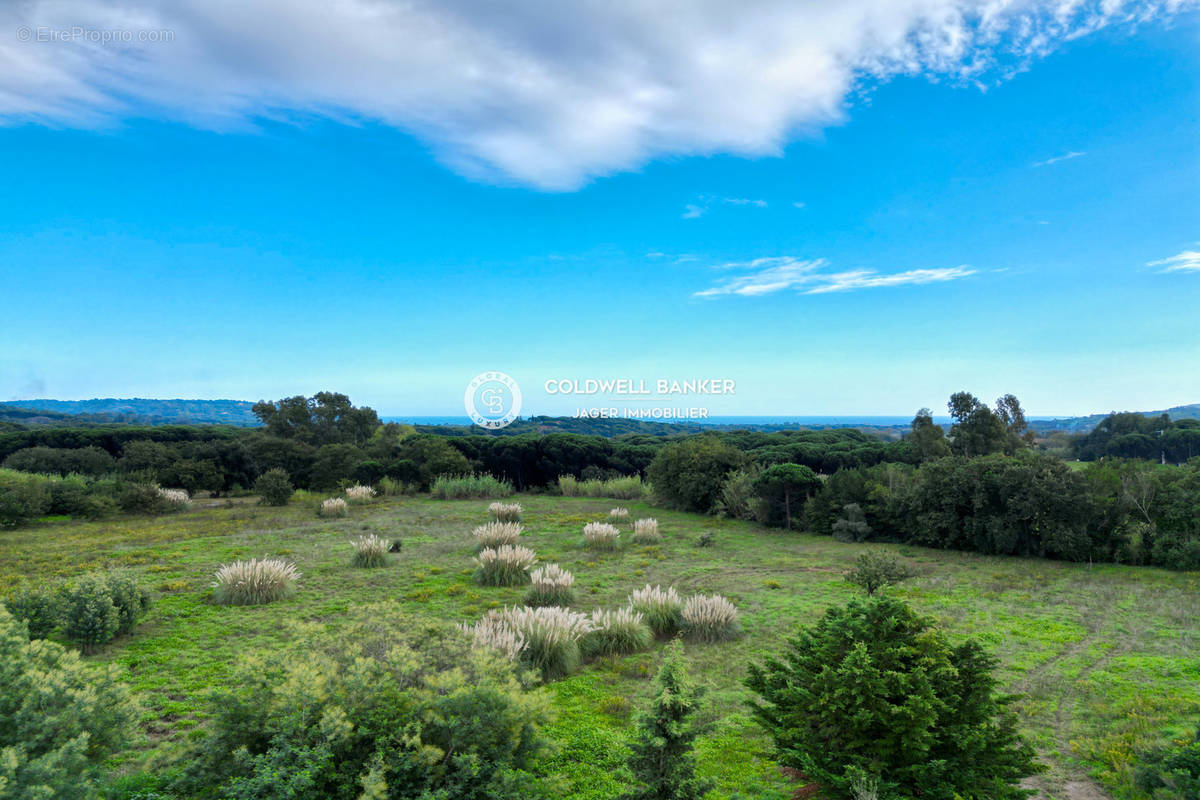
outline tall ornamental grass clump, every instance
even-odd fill
[[[472,474],[458,475],[442,475],[435,478],[431,486],[431,496],[438,499],[500,498],[510,496],[514,493],[513,484],[498,479],[489,474]]]
[[[591,629],[582,640],[581,647],[584,654],[590,656],[597,656],[627,654],[648,648],[652,644],[654,637],[642,614],[628,607],[615,610],[596,610],[591,614],[589,622]]]
[[[685,636],[696,641],[712,642],[735,638],[741,631],[738,611],[734,604],[720,594],[694,595],[688,598],[682,609],[682,630]]]
[[[567,497],[604,497],[629,500],[642,498],[649,494],[649,488],[638,475],[626,476],[604,480],[596,479],[580,480],[571,475],[561,475],[558,480],[558,488],[561,495]]]
[[[252,605],[270,603],[287,597],[294,591],[296,582],[301,575],[292,563],[279,559],[262,558],[222,565],[215,573],[215,579],[212,583],[214,601],[223,605]]]
[[[344,490],[347,499],[351,502],[361,503],[371,501],[376,495],[375,490],[369,486],[359,484],[348,487]]]
[[[613,523],[620,523],[627,522],[629,518],[629,512],[627,508],[621,507],[616,507],[611,509],[608,515],[608,520]]]
[[[583,614],[554,606],[534,608],[528,607],[507,608],[499,612],[490,612],[523,638],[527,644],[520,654],[520,661],[527,666],[540,671],[544,680],[549,680],[570,674],[578,668],[580,660],[580,641],[591,629],[589,618]]]
[[[522,521],[523,509],[520,503],[508,503],[492,502],[487,509],[492,520],[500,522],[510,522],[514,523]]]
[[[583,532],[585,545],[588,549],[599,550],[613,550],[618,547],[620,534],[619,530],[611,524],[598,522],[593,522],[585,525]]]
[[[658,528],[658,523],[656,519],[652,518],[637,519],[633,525],[632,540],[638,544],[649,544],[661,542],[662,538]]]
[[[574,598],[573,586],[574,575],[557,564],[549,564],[531,572],[531,586],[526,596],[525,604],[532,607],[551,606],[568,606]]]
[[[516,661],[528,645],[524,636],[507,623],[503,617],[493,612],[473,625],[459,624],[459,628],[471,636],[473,650],[486,649],[494,651],[509,660]]]
[[[529,570],[536,561],[536,556],[533,550],[522,546],[502,545],[496,548],[483,548],[474,559],[477,566],[474,575],[475,582],[485,586],[512,586],[528,583],[530,579]]]
[[[191,503],[190,496],[187,491],[183,489],[167,488],[158,488],[157,493],[163,500],[169,510],[181,510],[190,507]]]
[[[319,516],[326,518],[344,517],[348,512],[348,506],[345,499],[338,497],[325,499],[321,504],[318,510]]]
[[[646,623],[657,637],[669,637],[678,632],[682,624],[683,601],[672,586],[664,590],[660,585],[651,587],[648,583],[644,588],[634,591],[629,597],[629,608],[642,614]]]
[[[387,562],[387,555],[389,547],[388,541],[374,534],[370,534],[352,540],[354,551],[352,558],[352,565],[361,568],[373,568],[385,566]]]
[[[517,545],[523,527],[518,523],[512,522],[501,522],[493,521],[476,527],[473,532],[477,550],[485,548],[495,548],[504,545]]]

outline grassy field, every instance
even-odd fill
[[[207,690],[225,681],[241,654],[284,645],[287,619],[337,624],[345,609],[359,603],[399,598],[414,611],[453,621],[473,621],[490,608],[521,603],[523,588],[481,588],[471,584],[472,527],[485,520],[486,501],[439,501],[422,498],[393,498],[353,508],[344,520],[318,520],[310,502],[277,509],[242,503],[195,509],[171,516],[96,522],[48,522],[0,534],[0,594],[22,580],[64,577],[95,569],[129,567],[156,591],[156,605],[133,636],[120,639],[90,658],[122,665],[145,708],[144,736],[114,767],[121,770],[149,769],[182,749],[206,717]],[[1130,772],[1138,749],[1193,727],[1200,708],[1200,575],[1141,568],[1083,565],[876,545],[901,553],[921,574],[896,593],[942,621],[954,637],[977,636],[1000,658],[1002,683],[1025,696],[1019,705],[1025,730],[1050,769],[1035,782],[1048,798],[1135,797]],[[584,523],[603,518],[616,501],[527,495],[524,542],[545,562],[556,562],[576,573],[577,608],[616,607],[644,583],[674,584],[681,592],[722,592],[741,607],[746,635],[736,642],[687,647],[696,674],[709,688],[707,718],[713,725],[699,746],[702,771],[718,781],[714,798],[784,798],[786,786],[769,754],[769,743],[749,721],[742,684],[747,661],[778,650],[797,625],[814,621],[826,607],[847,601],[856,592],[841,575],[865,546],[841,544],[827,538],[773,531],[751,524],[673,512],[625,500],[633,515],[658,517],[664,543],[598,554],[583,550],[581,532]],[[613,798],[618,794],[631,713],[648,698],[661,647],[650,652],[587,664],[582,671],[551,686],[560,712],[552,732],[560,747],[546,768],[570,786],[570,798]],[[275,605],[246,608],[218,607],[207,601],[211,574],[224,560],[267,555],[293,559],[303,573],[296,596]],[[348,539],[366,532],[404,540],[403,551],[385,569],[352,569]],[[705,530],[715,534],[712,547],[695,545]]]

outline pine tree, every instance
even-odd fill
[[[625,794],[621,800],[700,800],[712,786],[711,782],[696,777],[693,741],[702,730],[693,720],[704,690],[694,685],[687,672],[681,643],[675,639],[667,646],[666,657],[656,677],[656,693],[649,710],[637,715],[637,735],[629,765],[638,785],[636,789]]]

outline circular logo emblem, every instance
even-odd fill
[[[502,429],[518,418],[522,404],[522,395],[518,384],[509,376],[501,372],[489,371],[475,376],[467,386],[464,396],[464,407],[469,417],[475,425],[489,429]]]

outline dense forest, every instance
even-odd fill
[[[1059,458],[1040,451],[1017,398],[1007,394],[990,407],[966,391],[952,395],[946,407],[953,421],[948,430],[934,422],[930,409],[920,409],[903,439],[889,442],[860,430],[716,431],[662,435],[631,433],[608,437],[563,432],[487,435],[456,430],[454,436],[381,420],[373,409],[355,406],[345,394],[325,392],[253,405],[260,427],[103,425],[88,427],[26,427],[0,434],[0,460],[7,471],[0,481],[0,522],[13,525],[46,513],[100,516],[118,509],[141,510],[152,504],[138,487],[157,485],[220,495],[250,490],[263,473],[280,469],[294,487],[329,492],[351,483],[377,485],[385,479],[409,492],[428,491],[439,475],[489,474],[521,491],[554,491],[564,475],[588,481],[633,476],[647,478],[662,503],[695,511],[758,519],[766,524],[808,528],[851,540],[877,539],[983,552],[1200,568],[1200,459],[1200,421],[1118,413],[1070,443],[1073,455],[1092,463],[1077,471]],[[57,476],[39,489],[17,475]]]

